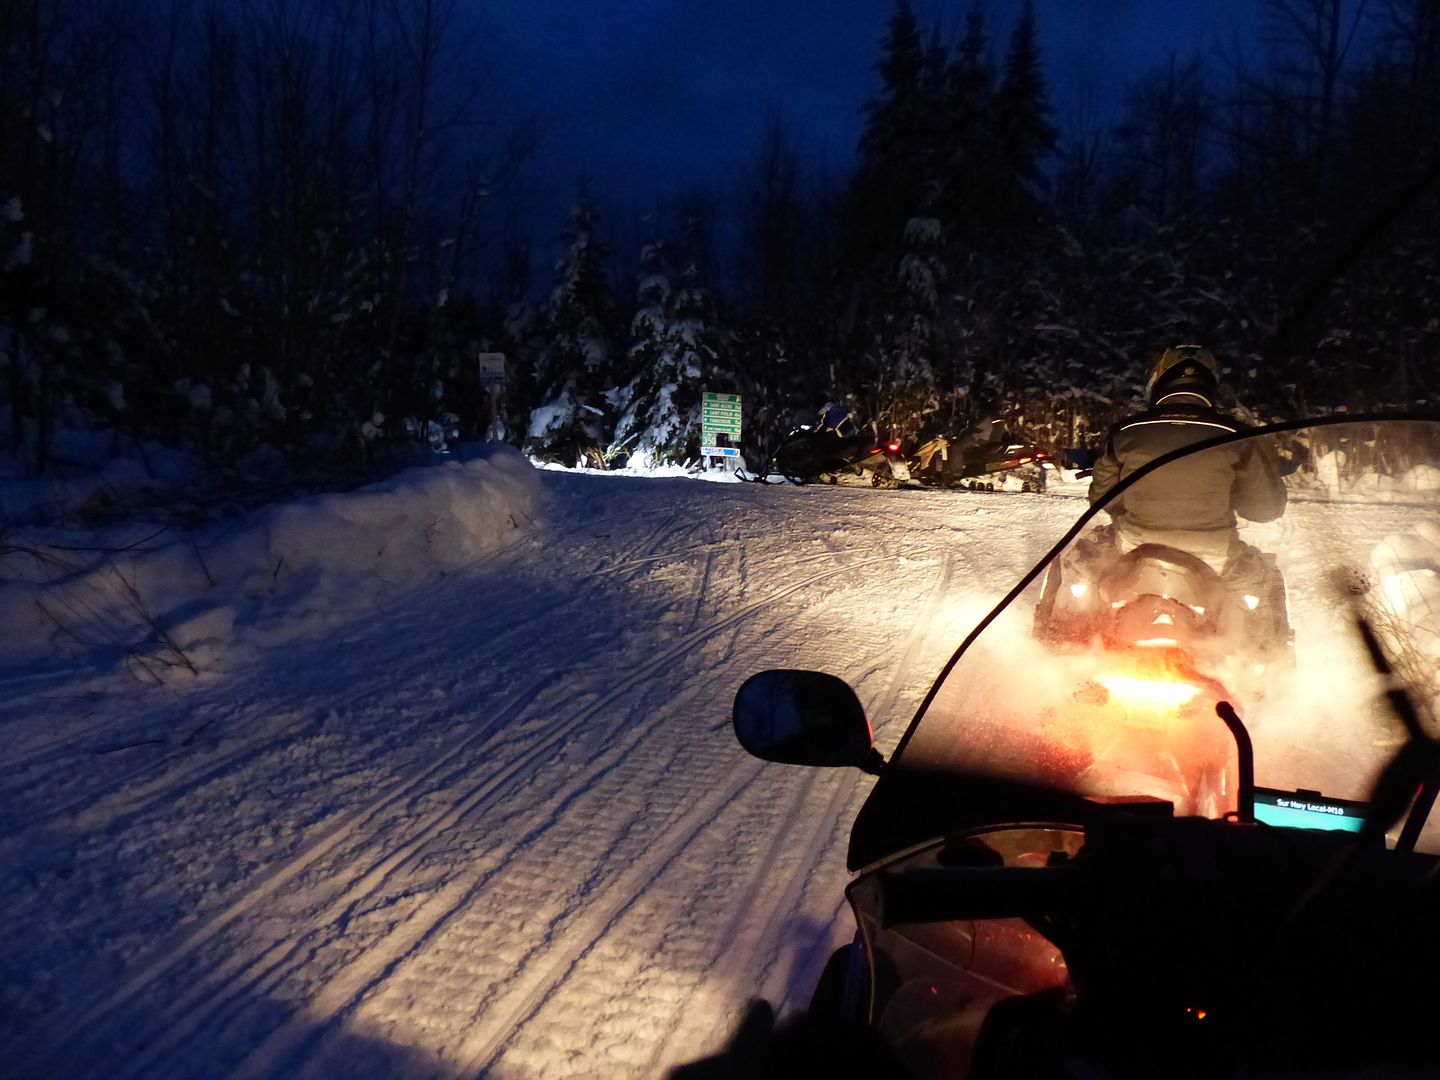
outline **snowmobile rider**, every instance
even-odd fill
[[[1148,542],[1163,544],[1195,554],[1217,571],[1232,595],[1260,596],[1264,572],[1259,552],[1238,538],[1237,516],[1253,522],[1272,522],[1284,512],[1287,499],[1277,464],[1267,446],[1247,440],[1179,460],[1156,475],[1141,480],[1106,508],[1112,517],[1115,542],[1122,553]],[[1093,506],[1123,479],[1164,454],[1225,434],[1249,430],[1245,425],[1219,412],[1215,404],[1221,366],[1209,348],[1189,344],[1167,348],[1154,364],[1146,388],[1149,408],[1114,425],[1092,472],[1089,499]]]
[[[964,450],[998,441],[1005,437],[1002,428],[996,421],[989,419],[981,419],[974,422],[955,442],[957,449]]]
[[[839,437],[844,438],[858,433],[858,427],[853,419],[853,411],[848,404],[827,401],[820,409],[818,419],[818,430],[823,431],[830,431]]]

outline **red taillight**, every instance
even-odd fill
[[[900,444],[897,442],[892,442],[888,444],[888,450],[891,452],[898,452],[900,449]]]
[[[1132,676],[1103,674],[1095,677],[1095,681],[1101,685],[1123,704],[1131,706],[1145,706],[1164,709],[1178,708],[1187,704],[1199,693],[1199,688],[1187,682],[1140,678]]]
[[[1203,691],[1183,654],[1173,648],[1174,642],[1160,639],[1152,639],[1142,643],[1150,647],[1120,655],[1112,655],[1107,665],[1111,670],[1095,676],[1094,681],[1105,688],[1116,703],[1129,707],[1147,707],[1164,711],[1177,710],[1187,705]]]
[[[1035,454],[1037,460],[1043,460],[1047,459],[1051,456],[1048,452],[1040,451]]]

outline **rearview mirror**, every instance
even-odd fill
[[[871,728],[856,694],[843,680],[822,672],[774,668],[751,676],[739,689],[734,702],[733,721],[737,739],[749,753],[767,761],[815,766],[850,766],[877,774],[885,762],[874,746]]]

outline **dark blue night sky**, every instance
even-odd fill
[[[484,0],[484,21],[500,67],[500,87],[511,108],[546,115],[550,121],[543,149],[531,172],[541,202],[568,202],[583,171],[606,201],[639,208],[691,181],[724,180],[749,156],[769,115],[778,109],[812,154],[843,165],[853,153],[860,128],[858,109],[877,85],[874,67],[894,0]],[[1260,19],[1260,0],[1161,1],[1157,0],[1036,0],[1036,10],[1052,104],[1062,125],[1107,120],[1125,84],[1174,52],[1182,60],[1200,51],[1222,60],[1254,45]],[[957,36],[970,0],[915,0],[917,15],[927,28],[938,15],[946,32]],[[1001,55],[1020,0],[990,0],[987,9],[991,41]]]

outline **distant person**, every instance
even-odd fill
[[[849,404],[828,401],[820,408],[817,427],[822,431],[830,431],[842,438],[857,434],[858,427],[853,418],[853,411]]]
[[[991,419],[980,419],[971,425],[956,441],[956,446],[962,450],[985,445],[1001,440],[1005,435],[1000,424]]]

